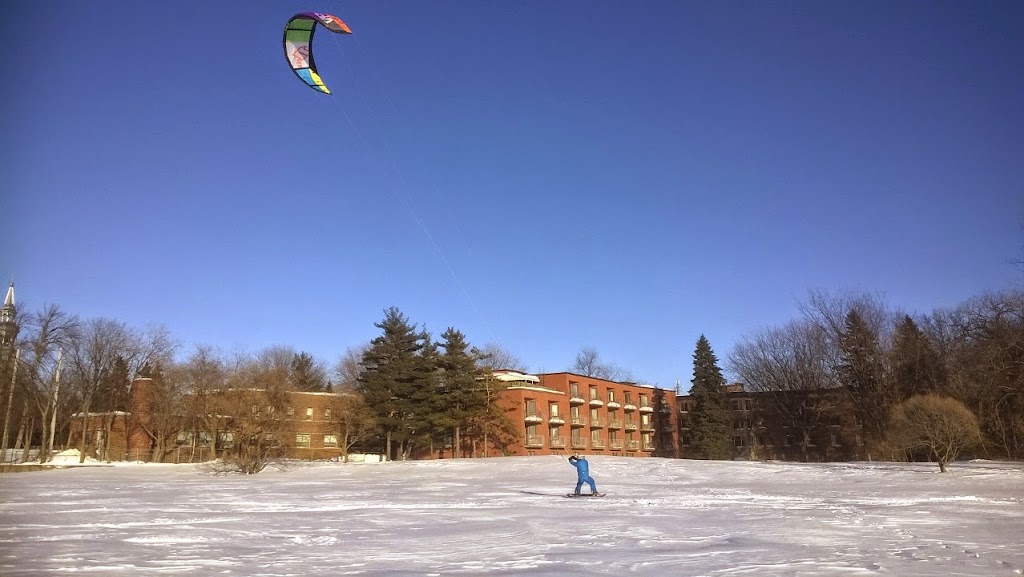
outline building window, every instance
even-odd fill
[[[325,434],[323,437],[323,447],[337,447],[338,445],[337,436],[332,434]]]
[[[632,404],[632,396],[630,391],[625,391],[624,394],[624,402],[627,406],[628,405]]]
[[[528,399],[530,400],[526,400],[526,404],[525,413],[527,417],[538,417],[539,415],[537,410],[536,401],[532,399]]]
[[[570,408],[571,418],[571,422],[574,424],[584,424],[584,420],[581,415],[579,406],[574,406]]]
[[[312,407],[307,407],[306,410],[306,420],[313,420],[313,411],[314,411]]]
[[[219,443],[221,447],[231,447],[234,445],[233,432],[219,432],[218,435]]]
[[[577,383],[570,383],[570,397],[577,398],[579,398],[579,387]]]
[[[641,407],[650,407],[650,405],[647,396],[644,394],[640,394],[639,397],[639,402]]]
[[[289,406],[286,410],[286,414],[289,418],[290,417],[294,416],[295,411],[294,407]]]
[[[329,420],[332,416],[332,412],[330,408],[328,408],[324,410],[324,418],[325,420]]]
[[[301,433],[296,435],[295,441],[296,447],[304,448],[308,448],[310,445],[310,434],[303,434]]]
[[[561,427],[557,426],[551,426],[549,430],[550,438],[550,446],[553,448],[565,448],[565,440],[561,436]]]
[[[607,398],[609,403],[611,403],[616,402],[615,393],[616,392],[612,389],[608,389],[607,392]]]
[[[589,387],[590,397],[589,395],[590,400],[599,400],[597,387],[595,386],[591,386]]]
[[[549,414],[550,418],[555,418],[559,416],[559,412],[557,403],[549,403]]]

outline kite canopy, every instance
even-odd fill
[[[285,55],[294,73],[304,82],[313,89],[323,93],[330,94],[330,90],[325,85],[317,72],[312,51],[312,40],[317,23],[334,33],[348,34],[352,33],[348,26],[339,18],[329,14],[311,12],[297,14],[290,19],[286,25],[283,42]]]

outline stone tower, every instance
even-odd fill
[[[19,327],[16,321],[16,309],[14,293],[14,284],[12,280],[7,292],[2,307],[0,307],[0,363],[0,371],[6,366],[8,359],[12,357],[14,349],[15,340],[19,331]]]

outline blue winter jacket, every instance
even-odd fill
[[[570,464],[577,468],[578,474],[579,479],[585,479],[589,478],[589,466],[588,461],[584,458],[577,459],[570,459]]]

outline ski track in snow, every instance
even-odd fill
[[[554,457],[432,461],[367,465],[301,464],[252,476],[214,475],[202,466],[131,465],[11,474],[0,477],[0,574],[7,576],[81,574],[102,575],[242,575],[246,576],[391,575],[731,575],[912,575],[1011,576],[1024,574],[1024,464],[1015,463],[957,462],[946,475],[927,464],[851,463],[811,464],[634,459],[593,456],[593,473],[606,498],[582,500],[561,497],[574,483],[573,470]]]

